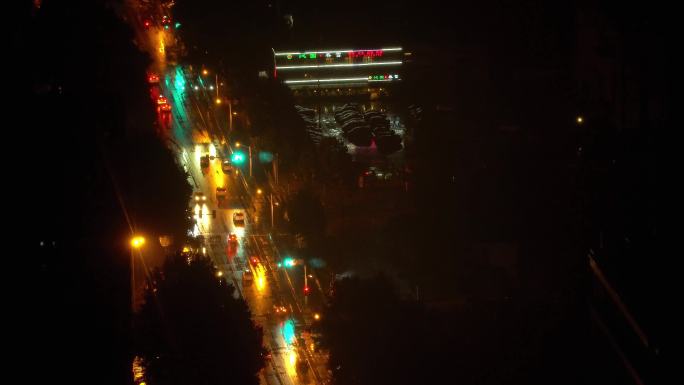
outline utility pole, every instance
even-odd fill
[[[304,302],[306,306],[308,303],[308,291],[307,293],[308,288],[307,271],[307,266],[305,261],[304,264],[304,291],[305,289]]]
[[[232,132],[233,128],[233,120],[232,115],[233,117],[232,108],[232,99],[229,99],[228,102],[229,102],[228,107],[229,105],[229,132]]]
[[[273,231],[274,227],[274,211],[273,198],[273,194],[271,193],[269,193],[270,199],[271,221],[271,228]]]
[[[249,157],[249,175],[251,179],[252,177],[252,146],[250,145],[251,146],[246,146],[248,147]]]
[[[273,171],[274,181],[277,187],[278,183],[278,155],[276,152],[274,161],[272,163],[273,167]]]

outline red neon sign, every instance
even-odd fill
[[[352,58],[363,57],[382,57],[383,55],[383,51],[381,50],[368,50],[364,51],[352,51],[348,53],[348,57]]]

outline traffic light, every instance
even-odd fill
[[[310,290],[311,289],[307,286],[304,286],[304,294],[307,295],[309,294]]]
[[[296,263],[294,259],[289,257],[288,257],[283,260],[283,265],[287,267],[291,267],[295,265]]]
[[[243,164],[245,160],[245,156],[244,153],[240,152],[234,152],[231,157],[231,159],[232,163],[237,164]]]
[[[260,151],[258,154],[258,158],[261,163],[268,163],[272,162],[274,157],[273,153],[265,151]]]

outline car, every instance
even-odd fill
[[[244,213],[240,211],[241,212],[235,212],[233,215],[233,224],[236,226],[240,227],[244,227],[245,223],[245,217]]]
[[[244,285],[248,285],[252,284],[254,280],[254,276],[252,271],[249,269],[245,269],[245,270],[242,277],[243,283]]]
[[[207,200],[206,197],[203,192],[195,192],[194,197],[195,202],[204,202]]]
[[[238,240],[237,235],[234,233],[230,233],[228,237],[228,240],[229,244],[237,244]]]
[[[222,171],[227,174],[232,172],[234,169],[233,165],[228,161],[227,160],[222,162]]]
[[[272,359],[272,354],[270,350],[267,349],[263,349],[265,350],[259,354],[266,360],[268,360]]]
[[[172,108],[171,109],[171,105],[167,104],[162,104],[164,105],[159,106],[160,111],[165,112],[170,112]]]
[[[149,73],[148,76],[148,82],[151,84],[158,84],[159,82],[159,77],[157,74],[153,73]]]
[[[157,105],[159,106],[163,105],[168,104],[168,102],[167,98],[161,95],[160,95],[157,100]]]
[[[277,303],[273,305],[274,313],[278,315],[286,315],[288,312],[288,308],[284,306],[280,303]]]
[[[216,187],[216,194],[217,200],[226,198],[227,196],[227,188],[225,187]]]
[[[210,159],[209,160],[209,155],[205,155],[200,158],[200,164],[202,168],[206,168],[209,167]]]

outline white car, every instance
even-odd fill
[[[232,163],[231,165],[230,161],[224,161],[222,164],[222,171],[227,174],[231,173],[234,169]]]
[[[233,215],[233,224],[238,227],[244,227],[245,223],[245,216],[243,212],[235,212]]]
[[[194,197],[194,201],[197,202],[205,202],[207,199],[203,192],[195,192]]]

